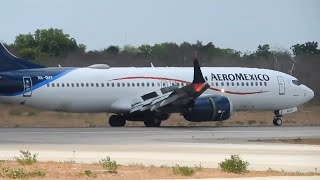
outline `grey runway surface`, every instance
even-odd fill
[[[0,128],[0,144],[89,144],[94,145],[117,144],[153,143],[234,143],[239,142],[243,143],[249,140],[264,139],[273,139],[286,138],[290,139],[299,138],[320,138],[320,127],[209,127],[201,127],[179,128],[166,127],[158,128],[148,128],[142,127],[140,128],[130,127],[128,128],[12,128]]]
[[[11,159],[16,156],[19,156],[19,150],[30,150],[35,153],[39,153],[39,161],[73,161],[89,163],[93,163],[97,162],[103,158],[109,156],[121,164],[142,163],[146,165],[152,164],[157,166],[166,165],[172,166],[178,164],[192,166],[201,164],[204,167],[218,167],[218,163],[233,154],[238,154],[250,163],[250,169],[257,170],[266,170],[270,168],[278,170],[309,172],[314,172],[316,168],[320,169],[320,145],[307,145],[255,142],[248,142],[248,140],[267,139],[271,139],[320,138],[320,127],[204,127],[178,128],[167,127],[155,128],[141,128],[129,127],[127,128],[11,128],[0,128],[0,159]]]

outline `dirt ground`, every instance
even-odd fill
[[[16,106],[0,104],[0,127],[103,127],[108,126],[107,120],[109,115],[106,115],[102,113],[98,114],[88,114],[52,112],[38,110],[22,106]],[[272,126],[273,112],[236,112],[231,119],[221,122],[208,122],[196,123],[187,121],[181,116],[177,114],[173,114],[169,120],[163,122],[161,126]],[[320,126],[320,106],[313,106],[305,106],[300,108],[298,112],[286,115],[283,119],[283,126]],[[128,122],[125,126],[144,126],[142,122]]]
[[[305,176],[320,175],[313,173],[306,173],[292,172],[292,173],[281,171],[269,170],[264,172],[262,171],[251,171],[247,173],[243,174],[236,174],[224,172],[218,169],[196,168],[196,173],[191,176],[185,176],[178,174],[174,174],[172,167],[158,167],[138,165],[123,166],[119,166],[117,173],[111,173],[107,171],[103,168],[101,164],[79,164],[68,162],[39,162],[35,164],[22,166],[14,161],[6,161],[0,163],[0,179],[9,179],[8,175],[3,172],[3,168],[11,168],[15,170],[22,168],[24,172],[29,173],[40,171],[45,173],[43,177],[37,176],[35,177],[29,176],[28,179],[65,179],[63,180],[72,179],[100,179],[123,180],[157,179],[173,179],[200,178],[237,177],[254,177],[277,176]]]
[[[261,139],[255,140],[249,140],[249,142],[261,142],[276,143],[280,143],[297,144],[303,144],[316,145],[320,145],[320,139],[305,139],[298,138],[294,139],[273,139],[259,140]]]

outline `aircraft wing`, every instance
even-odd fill
[[[209,86],[206,82],[201,71],[199,63],[196,58],[194,61],[194,78],[192,83],[180,88],[174,85],[175,86],[166,87],[159,90],[163,93],[159,95],[155,92],[150,92],[141,96],[142,100],[143,101],[133,104],[130,113],[140,111],[150,111],[161,110],[161,109],[169,106],[175,108],[184,107],[191,102],[198,98],[203,92],[209,88]]]

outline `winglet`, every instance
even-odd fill
[[[200,67],[198,59],[194,59],[194,75],[193,84],[197,84],[204,83],[206,82],[204,78],[201,70]]]

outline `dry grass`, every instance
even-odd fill
[[[0,105],[0,127],[103,127],[108,126],[106,115],[101,113],[99,114],[92,114],[66,113],[42,111],[22,106]],[[273,126],[272,124],[273,112],[238,112],[230,119],[223,122],[210,122],[196,123],[187,121],[181,116],[177,114],[173,114],[169,120],[163,122],[161,126]],[[283,118],[285,126],[301,126],[305,125],[312,126],[316,126],[320,125],[319,116],[320,118],[320,106],[305,106],[300,109],[299,112],[287,115]],[[142,122],[128,122],[126,126],[144,126]]]
[[[15,168],[13,169],[24,168],[28,172],[34,172],[39,171],[46,172],[45,177],[41,178],[42,177],[28,178],[29,179],[94,179],[99,179],[124,180],[128,179],[132,180],[149,179],[175,179],[198,178],[239,177],[254,177],[277,176],[299,176],[303,175],[305,176],[318,175],[320,174],[308,173],[298,173],[300,172],[292,173],[280,171],[252,171],[245,174],[236,174],[223,172],[218,169],[214,169],[202,168],[201,171],[197,171],[193,176],[183,176],[178,174],[174,174],[171,167],[152,167],[154,166],[140,168],[142,166],[120,166],[117,173],[109,173],[99,164],[81,164],[69,163],[47,162],[38,163],[28,166],[24,166],[20,165],[15,162],[11,161],[6,161],[0,164],[0,168],[6,167]],[[88,177],[85,172],[92,172],[96,177]],[[0,179],[5,179],[5,178],[0,175]]]

